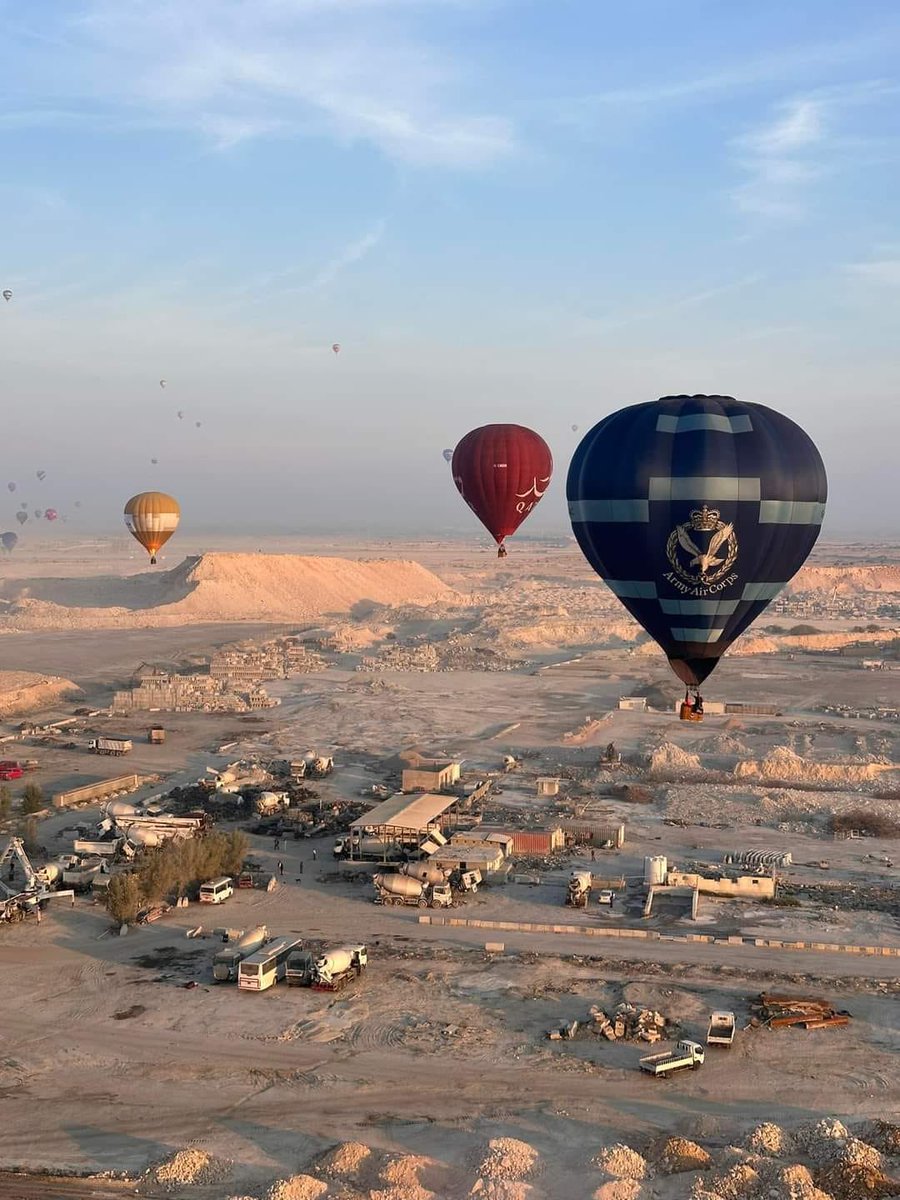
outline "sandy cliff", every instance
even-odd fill
[[[372,605],[421,605],[454,599],[454,593],[439,578],[415,562],[398,560],[356,561],[337,558],[254,554],[211,554],[186,559],[171,571],[145,574],[128,578],[39,579],[10,582],[0,589],[0,629],[132,628],[234,621],[273,622],[309,620],[325,614],[359,612]]]

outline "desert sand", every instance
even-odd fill
[[[275,891],[240,891],[213,918],[193,905],[119,937],[89,897],[48,909],[42,924],[0,928],[0,1003],[4,1007],[0,1165],[57,1172],[57,1178],[0,1176],[0,1193],[25,1196],[131,1195],[288,1200],[425,1200],[451,1198],[650,1200],[819,1200],[893,1194],[900,1167],[896,1129],[877,1123],[900,1108],[897,957],[755,945],[756,940],[900,948],[895,840],[834,841],[827,827],[832,815],[860,810],[896,817],[900,761],[900,671],[863,669],[863,658],[892,656],[900,618],[893,566],[853,560],[859,586],[842,603],[833,583],[846,569],[837,552],[769,623],[782,629],[723,664],[707,697],[774,703],[782,716],[709,717],[702,725],[681,725],[669,711],[621,712],[618,697],[644,691],[671,707],[680,692],[662,659],[605,589],[590,580],[572,548],[523,543],[502,564],[486,552],[454,544],[326,547],[297,543],[298,557],[215,552],[162,573],[119,578],[100,554],[65,577],[57,563],[22,563],[8,584],[0,652],[74,682],[98,710],[140,660],[187,668],[222,643],[297,627],[328,635],[327,670],[269,684],[282,703],[252,723],[224,715],[165,713],[166,746],[146,745],[146,716],[90,718],[36,749],[44,790],[113,773],[82,749],[87,727],[136,739],[127,769],[158,776],[136,798],[189,782],[239,756],[266,760],[315,748],[336,755],[336,773],[317,785],[324,807],[394,778],[390,764],[405,745],[463,759],[470,778],[498,770],[506,752],[521,762],[486,805],[486,821],[537,826],[587,811],[627,823],[626,845],[592,868],[630,881],[614,913],[564,909],[564,880],[572,867],[591,867],[586,848],[517,866],[529,882],[481,889],[458,914],[485,926],[420,924],[417,911],[374,906],[369,885],[338,878],[328,837],[283,843],[252,834],[253,857],[286,873]],[[280,986],[258,997],[210,981],[216,939],[184,936],[196,924],[245,928],[261,923],[319,945],[364,939],[372,962],[363,981],[338,997]],[[643,857],[664,852],[678,867],[714,869],[726,850],[790,851],[789,907],[703,898],[696,923],[675,910],[640,918]],[[734,1009],[740,1030],[734,1048],[710,1054],[703,1068],[660,1083],[636,1070],[641,1046],[584,1035],[548,1042],[547,1031],[625,1000],[664,1011],[683,1035],[702,1039],[711,1008]],[[751,999],[763,988],[824,994],[854,1015],[847,1028],[781,1032],[749,1028]],[[71,847],[73,825],[99,817],[93,808],[42,819],[39,838],[51,857]],[[555,924],[650,930],[655,941],[551,932]],[[43,698],[35,718],[65,717],[79,701]],[[561,777],[560,801],[536,798],[537,775]],[[600,761],[610,741],[623,756],[621,766]],[[798,637],[829,637],[831,644],[797,645]],[[491,930],[508,921],[546,929]],[[789,634],[800,623],[821,634]]]

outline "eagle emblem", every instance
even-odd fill
[[[677,525],[669,536],[666,549],[668,559],[675,573],[686,582],[705,586],[715,583],[729,572],[737,556],[738,545],[733,522],[722,522],[719,510],[710,509],[704,504],[701,509],[692,511],[688,521]]]

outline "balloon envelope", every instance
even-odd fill
[[[50,508],[45,510],[44,517],[46,520],[51,522],[58,519],[58,512],[54,508]]]
[[[40,482],[46,477],[46,471],[42,470],[36,471],[36,476]]]
[[[18,536],[13,532],[4,532],[0,537],[0,542],[2,542],[3,548],[8,551],[12,551],[18,542]]]
[[[156,491],[141,493],[132,497],[126,504],[124,512],[125,523],[132,535],[151,555],[151,564],[155,564],[157,552],[171,537],[178,525],[180,517],[180,509],[176,499],[166,494]]]
[[[16,491],[16,483],[11,481],[7,485],[8,489],[11,493]]]
[[[28,512],[20,511],[16,513],[16,519],[19,524],[23,525],[27,522],[28,518]]]
[[[452,461],[453,455],[454,452],[452,448],[447,448],[442,451],[442,455],[445,461],[449,463]]]
[[[575,451],[568,474],[567,495],[573,531],[586,558],[626,608],[664,650],[674,671],[685,684],[698,687],[716,666],[721,656],[797,572],[818,538],[828,493],[825,469],[814,443],[797,424],[772,409],[722,396],[673,396],[613,412],[587,433]]]
[[[333,343],[331,348],[334,354],[338,354],[341,349],[341,345],[337,343]]]
[[[167,385],[167,381],[164,379],[160,379],[159,382],[159,386],[164,389]]]
[[[519,527],[546,491],[552,475],[552,456],[548,446],[538,434],[523,426],[512,424],[491,424],[472,430],[459,442],[452,455],[453,481],[463,498],[499,545]]]
[[[8,302],[12,298],[13,292],[9,289],[4,289],[2,293],[4,300]]]

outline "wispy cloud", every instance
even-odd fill
[[[216,149],[227,150],[252,138],[325,134],[346,143],[367,142],[390,158],[414,164],[461,168],[484,166],[509,153],[516,144],[512,124],[504,115],[466,111],[472,67],[437,49],[421,31],[420,10],[466,4],[467,0],[189,0],[136,0],[83,0],[79,9],[38,32],[17,30],[21,87],[58,100],[44,107],[7,105],[7,125],[125,121],[198,131]]]
[[[810,187],[851,164],[864,162],[869,151],[869,135],[865,132],[856,137],[851,135],[852,113],[897,95],[897,84],[878,80],[862,80],[792,97],[779,103],[759,127],[746,131],[730,143],[735,165],[744,175],[744,181],[730,193],[736,206],[741,213],[777,219],[798,219],[806,214]]]
[[[382,239],[386,230],[386,221],[380,220],[361,237],[349,243],[328,261],[320,267],[309,286],[311,291],[326,287],[333,283],[344,270],[364,258]]]
[[[593,333],[601,333],[612,332],[637,323],[668,317],[675,313],[700,307],[731,293],[741,291],[760,283],[764,277],[762,273],[753,273],[727,283],[710,286],[672,296],[658,304],[642,309],[637,309],[609,319],[589,320],[589,324]]]

